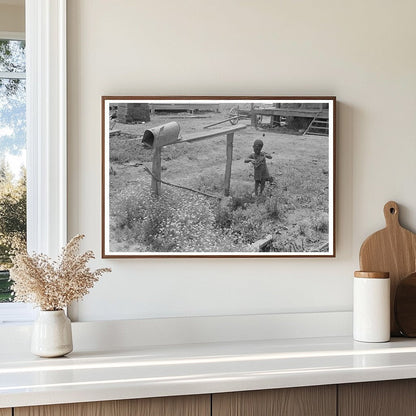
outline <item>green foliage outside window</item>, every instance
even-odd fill
[[[0,167],[0,302],[6,302],[11,300],[12,295],[10,289],[9,275],[7,270],[11,267],[11,258],[14,247],[20,245],[26,241],[26,174],[22,168],[22,174],[19,180],[15,181],[6,163],[3,161]]]

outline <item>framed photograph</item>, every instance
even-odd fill
[[[335,97],[144,97],[104,96],[102,100],[102,256],[108,258],[135,257],[335,257]]]

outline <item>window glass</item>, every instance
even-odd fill
[[[26,72],[25,45],[25,41],[21,40],[14,40],[0,39],[0,72],[6,72],[19,73]]]
[[[0,40],[0,303],[12,301],[8,269],[11,265],[10,256],[16,244],[24,244],[26,239],[26,104],[25,55],[25,42],[13,40]]]

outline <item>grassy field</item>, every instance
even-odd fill
[[[151,177],[144,171],[143,166],[151,168],[152,150],[141,145],[141,137],[147,128],[177,120],[181,127],[181,135],[203,130],[204,126],[226,118],[226,113],[205,113],[192,117],[188,114],[177,114],[167,113],[152,115],[151,122],[144,124],[115,124],[121,134],[110,137],[110,251],[137,252],[229,251],[241,252],[254,250],[250,245],[270,234],[273,239],[266,250],[277,252],[304,252],[327,251],[328,233],[328,138],[319,136],[304,137],[298,134],[274,129],[256,129],[250,126],[234,134],[234,143],[230,198],[224,198],[220,201],[162,184],[162,196],[156,199],[150,192]],[[223,195],[226,153],[225,136],[194,143],[181,143],[165,147],[162,151],[162,180],[219,196]],[[264,141],[263,150],[273,156],[267,162],[270,174],[274,177],[274,184],[267,183],[263,196],[254,197],[253,165],[244,163],[244,159],[251,153],[254,140],[260,138]],[[217,127],[231,126],[228,122]]]

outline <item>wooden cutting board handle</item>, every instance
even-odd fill
[[[388,201],[384,207],[384,213],[386,224],[386,228],[378,231],[368,237],[363,243],[360,250],[360,269],[363,271],[378,271],[390,273],[391,289],[391,333],[394,337],[400,335],[399,329],[395,321],[394,314],[394,301],[397,287],[401,279],[416,271],[416,235],[400,225],[399,216],[399,207],[397,203],[393,201]]]
[[[393,201],[390,201],[385,204],[384,209],[384,214],[387,228],[392,227],[401,227],[399,220],[399,207],[397,203]]]

